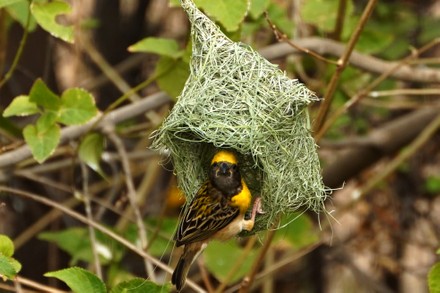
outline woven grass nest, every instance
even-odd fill
[[[288,78],[277,66],[270,63],[247,45],[230,41],[211,20],[198,10],[191,0],[182,0],[182,6],[187,13],[191,23],[192,49],[192,57],[190,67],[190,75],[181,94],[169,115],[154,135],[153,148],[168,151],[174,166],[180,188],[189,202],[207,177],[211,158],[219,148],[234,150],[238,155],[240,170],[254,197],[261,196],[265,214],[258,215],[253,232],[274,228],[279,215],[307,209],[319,212],[323,210],[323,203],[327,193],[320,174],[320,166],[315,143],[310,133],[310,129],[307,105],[319,99],[300,82]]]

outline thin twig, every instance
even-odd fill
[[[284,42],[288,44],[295,49],[304,53],[312,56],[319,60],[332,64],[337,65],[337,63],[333,60],[328,59],[318,54],[313,51],[303,47],[299,46],[289,39],[286,34],[282,33],[270,19],[268,14],[269,13],[265,12],[265,18],[278,41],[280,42]]]
[[[417,152],[435,133],[440,127],[440,115],[438,115],[436,119],[435,119],[429,124],[425,128],[416,139],[403,150],[392,160],[383,167],[382,171],[377,173],[360,188],[354,198],[360,198],[366,194],[370,191],[379,183],[387,177],[401,165],[405,161]]]
[[[421,54],[425,52],[437,44],[440,43],[440,39],[436,39],[417,50],[413,50],[412,54],[408,56],[385,71],[365,88],[360,91],[359,93],[354,96],[341,107],[338,108],[315,135],[314,138],[318,142],[338,118],[350,108],[357,103],[371,91],[387,78],[394,72],[400,68],[404,66]]]
[[[251,287],[252,285],[259,268],[260,268],[261,264],[264,260],[266,254],[271,244],[276,231],[272,229],[267,232],[267,235],[263,245],[259,252],[258,256],[254,262],[250,272],[243,280],[240,285],[239,293],[247,293]]]
[[[440,70],[437,68],[432,68],[425,66],[412,66],[406,65],[400,67],[389,75],[390,78],[405,81],[423,83],[440,83]],[[330,39],[317,37],[307,37],[293,40],[300,47],[309,49],[321,55],[330,55],[340,58],[344,53],[347,45]],[[348,62],[352,66],[371,73],[381,74],[388,71],[397,65],[402,61],[387,61],[365,54],[353,50]],[[276,43],[260,49],[259,52],[262,56],[269,60],[282,58],[290,54],[297,54],[302,52],[285,43]],[[439,44],[440,37],[429,43]],[[416,62],[412,60],[409,64],[413,64]]]
[[[159,92],[154,94],[139,101],[117,109],[105,116],[97,126],[97,128],[101,128],[108,124],[116,124],[127,119],[143,114],[147,111],[160,106],[166,103],[170,102],[170,98],[163,92]],[[25,159],[29,158],[32,155],[28,144],[9,152],[0,155],[0,182],[2,179],[2,168],[15,164]],[[95,123],[100,118],[98,117],[83,125],[66,127],[61,130],[60,144],[68,140],[76,138],[87,132]]]
[[[214,292],[219,293],[223,292],[227,285],[240,268],[242,265],[245,259],[246,259],[253,248],[257,240],[257,238],[254,234],[250,239],[249,238],[244,249],[239,258],[234,261],[234,266],[232,266],[228,273],[220,285]]]
[[[345,19],[346,10],[347,4],[347,0],[340,0],[339,2],[337,16],[335,24],[335,27],[332,33],[332,38],[335,40],[339,40],[341,36],[343,30]]]
[[[113,125],[107,125],[104,129],[104,131],[108,136],[115,146],[121,158],[121,162],[125,176],[127,191],[128,198],[135,217],[136,223],[138,229],[138,233],[140,241],[140,247],[143,251],[147,248],[148,244],[147,236],[145,227],[138,205],[137,200],[137,196],[132,177],[129,161],[125,147],[121,139],[116,135],[115,130]],[[150,261],[144,259],[146,271],[150,279],[154,281],[156,280],[154,269]]]
[[[333,74],[323,99],[323,101],[320,107],[313,127],[315,132],[318,132],[322,127],[326,119],[328,113],[338,84],[341,76],[347,65],[351,54],[369,17],[370,16],[377,1],[378,0],[369,0],[369,1],[348,43],[344,53],[338,61],[338,65],[334,74]]]
[[[19,46],[15,55],[11,66],[5,76],[0,82],[0,88],[11,78],[13,73],[15,70],[22,55],[24,47],[26,43],[28,35],[28,30],[30,22],[31,16],[30,6],[31,2],[29,2],[28,11],[25,27],[22,29],[24,30],[22,38],[21,38]]]
[[[90,41],[87,37],[81,37],[81,40],[85,49],[84,52],[89,55],[91,59],[112,82],[119,90],[123,93],[129,92],[131,90],[131,86],[127,84],[123,78],[119,74],[105,59],[101,54]],[[133,91],[129,97],[132,101],[136,101],[142,98]]]
[[[391,90],[375,91],[371,91],[368,95],[369,97],[373,97],[374,98],[387,96],[406,95],[424,96],[431,95],[440,95],[440,88],[423,88],[421,89],[399,89]]]
[[[91,221],[82,215],[77,212],[70,209],[46,197],[40,196],[33,193],[28,192],[17,189],[4,186],[0,186],[0,192],[11,193],[40,203],[59,210],[65,214],[87,225],[90,225],[126,247],[133,252],[142,257],[148,259],[152,263],[166,272],[170,273],[174,270],[167,265],[144,251],[129,241],[102,225],[94,221]],[[204,292],[206,291],[192,281],[188,279],[186,284],[197,292]]]
[[[88,171],[86,165],[83,163],[81,163],[82,183],[82,192],[86,215],[89,221],[93,221],[93,217],[89,190],[88,181],[89,176],[88,175]],[[97,252],[98,243],[97,243],[95,230],[92,226],[88,226],[88,229],[92,252],[95,270],[97,276],[101,279],[103,278],[102,271],[98,251]]]
[[[51,287],[38,283],[34,281],[20,276],[16,276],[15,280],[21,284],[35,289],[39,291],[39,292],[58,293],[67,293],[66,291],[60,290],[56,288]]]
[[[271,266],[266,268],[255,276],[255,280],[258,280],[263,278],[268,275],[272,275],[277,271],[281,269],[285,266],[291,263],[308,254],[314,250],[322,244],[320,240],[319,242],[315,243],[304,248],[292,254],[285,257],[284,257],[276,262]],[[228,289],[223,293],[230,293],[237,292],[240,288],[241,284],[238,284]]]

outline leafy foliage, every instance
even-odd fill
[[[193,0],[197,5],[220,26],[229,38],[251,44],[255,49],[277,42],[265,18],[265,12],[278,29],[290,37],[310,35],[338,40],[344,45],[357,27],[365,1],[347,1],[344,15],[338,20],[339,0],[313,0],[301,1],[301,6],[294,8],[293,18],[290,1],[262,0]],[[57,94],[40,78],[19,60],[19,74],[15,75],[10,89],[22,88],[20,73],[34,83],[28,93],[15,96],[0,116],[0,156],[22,143],[21,134],[36,161],[43,164],[59,147],[63,127],[85,124],[97,116],[98,111],[93,94],[82,88],[69,88]],[[417,1],[379,1],[354,48],[358,51],[385,60],[397,60],[439,36],[440,20],[413,8]],[[81,20],[77,23],[70,23],[71,2],[64,0],[0,0],[2,23],[1,49],[7,56],[19,54],[11,50],[16,44],[9,39],[15,23],[31,34],[41,27],[33,37],[44,31],[57,40],[49,47],[63,46],[72,50],[77,27],[88,33],[97,28],[105,28],[105,23],[97,18]],[[45,274],[63,281],[75,292],[112,292],[171,292],[171,284],[160,285],[148,280],[135,277],[134,262],[127,265],[121,260],[131,257],[127,249],[109,236],[97,231],[95,243],[105,278],[101,280],[91,272],[79,267],[73,267]],[[100,218],[104,221],[120,218],[118,233],[133,243],[139,243],[138,227],[134,224],[120,225],[124,221],[132,220],[130,210],[118,215],[126,200],[125,191],[119,189],[119,178],[113,169],[119,165],[113,161],[105,165],[101,161],[104,150],[113,151],[111,144],[105,145],[105,134],[89,133],[71,144],[74,150],[68,156],[78,158],[102,177],[92,174],[94,202],[92,207],[94,215],[106,194],[118,194],[108,204],[114,208],[112,216]],[[146,82],[155,82],[154,86],[145,90],[148,94],[159,89],[176,99],[180,95],[188,77],[192,46],[182,37],[177,40],[160,37],[147,37],[128,47],[128,52],[158,55],[157,62],[139,71],[151,73]],[[338,118],[326,135],[331,145],[334,139],[344,139],[353,134],[365,134],[374,126],[394,118],[391,102],[413,101],[417,108],[422,104],[421,100],[401,95],[398,100],[392,96],[367,100],[364,105],[352,107]],[[258,242],[243,259],[244,246],[234,241],[225,243],[211,242],[204,255],[208,272],[220,281],[228,281],[228,285],[238,282],[250,271],[261,246]],[[277,252],[276,257],[293,254],[318,243],[322,234],[308,215],[294,215],[293,218],[282,218],[281,225],[285,227],[276,232],[272,245],[269,249]],[[60,186],[75,189],[81,180],[74,162],[68,171],[54,175],[50,171],[37,174],[52,186],[39,182],[20,182],[13,171],[28,171],[34,162],[21,162],[10,168],[0,168],[1,185],[21,186],[23,190],[36,192],[42,189],[47,200],[52,200],[52,190]],[[39,233],[39,239],[49,241],[65,252],[70,258],[70,265],[90,265],[94,261],[91,249],[92,243],[86,226]],[[334,65],[318,61],[308,55],[296,55],[290,59],[276,60],[289,76],[300,77],[321,96],[335,73]],[[166,205],[164,211],[166,218],[147,218],[149,242],[145,252],[166,262],[173,252],[172,236],[177,223],[177,212]],[[369,86],[378,74],[348,66],[342,74],[332,102],[331,114],[346,106],[350,98]],[[138,136],[144,144],[146,137],[159,123],[168,109],[148,113],[145,125],[136,119],[116,128],[127,146],[138,145]],[[7,282],[14,280],[28,260],[14,258],[14,242],[5,235],[0,235],[0,278]],[[161,173],[151,164],[142,164],[130,158],[135,183],[139,183],[139,174],[150,179],[138,189],[149,193],[146,214],[150,207],[156,207],[153,195],[158,195],[157,181],[163,190],[164,181],[158,179]],[[439,176],[423,174],[421,179],[416,177],[413,165],[408,163],[404,174],[424,183],[421,189],[429,195],[424,200],[438,197],[440,186]],[[427,281],[430,292],[440,292],[440,264],[436,263],[427,274]],[[403,82],[397,79],[386,79],[377,86],[376,90],[393,90],[402,86]],[[42,59],[35,49],[25,44],[26,59]],[[418,60],[423,63],[413,67],[436,69],[427,58]],[[3,214],[3,199],[11,195],[1,192],[0,197],[0,218]],[[7,69],[11,60],[0,57],[0,68]],[[53,71],[47,80],[58,82],[63,78]],[[151,30],[163,36],[172,36],[151,25]],[[22,203],[14,197],[13,204],[19,214]],[[339,20],[343,29],[339,37],[334,35]],[[131,86],[144,76],[138,75],[127,82]],[[48,64],[52,65],[58,56],[46,56]],[[98,95],[101,101],[112,102],[107,95]],[[115,34],[114,42],[119,42],[114,29],[103,33]],[[90,62],[87,50],[80,56]],[[73,176],[72,182],[56,182]],[[171,4],[178,7],[180,0],[170,0]],[[94,193],[104,185],[112,188]],[[21,218],[31,219],[34,214],[28,213]],[[229,280],[232,268],[238,269]],[[360,177],[358,184],[370,176]],[[429,101],[431,97],[423,96],[423,101]],[[142,130],[131,132],[130,127]],[[392,219],[381,214],[382,219]],[[128,39],[133,42],[131,31]],[[419,4],[423,9],[428,4]],[[103,177],[108,182],[99,182]]]
[[[41,114],[35,125],[27,125],[22,132],[26,142],[29,146],[35,159],[40,163],[47,159],[55,150],[60,140],[60,128],[58,123],[69,125],[77,125],[86,123],[98,113],[92,95],[83,89],[75,88],[69,89],[64,92],[61,97],[52,92],[41,79],[37,79],[33,85],[28,96],[23,95],[16,97],[3,113],[3,117],[18,116],[26,116],[36,114]]]
[[[429,272],[428,279],[428,284],[430,293],[436,293],[440,292],[440,263],[436,263],[431,269]]]
[[[45,276],[48,277],[53,277],[58,279],[66,283],[73,292],[78,293],[103,293],[107,292],[105,285],[98,277],[86,270],[78,267],[72,267],[70,268],[46,273]]]
[[[0,278],[1,276],[5,282],[8,279],[12,280],[18,273],[21,269],[21,264],[16,260],[12,257],[14,253],[14,247],[13,243],[10,238],[5,235],[0,234]]]

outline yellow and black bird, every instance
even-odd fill
[[[190,203],[181,219],[176,233],[174,238],[177,247],[184,245],[184,250],[172,275],[172,282],[180,292],[185,283],[187,274],[192,263],[204,249],[209,241],[213,239],[226,240],[238,234],[243,230],[250,231],[253,229],[255,218],[257,212],[261,213],[260,202],[259,197],[255,200],[250,219],[245,219],[245,215],[251,203],[252,197],[250,192],[239,171],[237,159],[234,153],[225,150],[221,150],[215,154],[212,160],[209,175],[209,179],[201,186],[196,195]]]

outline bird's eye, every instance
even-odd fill
[[[234,164],[233,166],[232,164],[232,170],[236,171],[237,169],[238,171],[238,166]]]
[[[212,168],[213,166],[214,168],[218,166],[218,164],[219,163],[215,162],[212,164]]]

